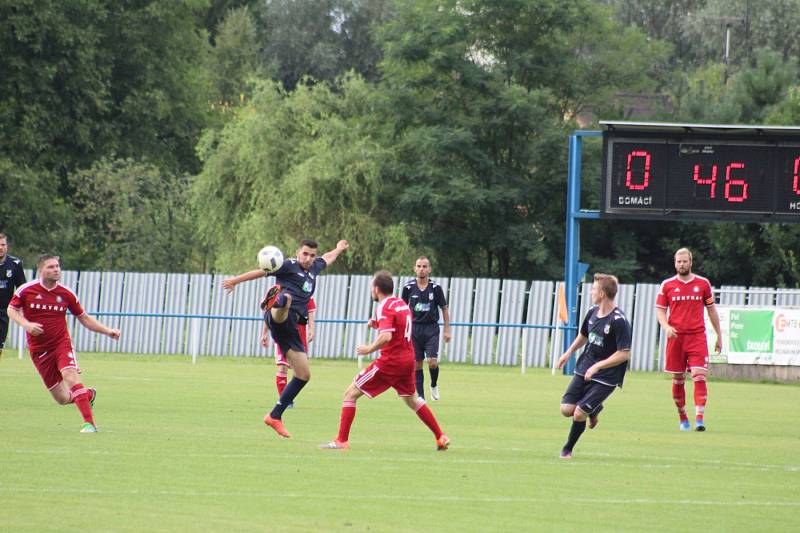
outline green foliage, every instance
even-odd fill
[[[70,254],[75,258],[69,264],[72,269],[176,272],[195,271],[203,267],[194,237],[194,219],[188,208],[188,181],[186,176],[167,174],[153,165],[128,159],[104,159],[97,161],[91,168],[69,175],[69,183],[74,189],[73,204],[81,223],[73,237],[75,245]]]
[[[383,186],[383,168],[392,155],[381,142],[391,129],[374,114],[375,98],[372,88],[356,75],[342,80],[341,91],[334,93],[321,84],[286,93],[275,83],[263,82],[256,87],[252,98],[219,133],[209,133],[201,147],[204,169],[194,182],[193,197],[197,212],[204,213],[199,222],[202,234],[214,254],[214,267],[224,271],[251,269],[256,250],[267,243],[278,245],[290,256],[304,237],[317,240],[324,251],[332,249],[338,239],[347,238],[352,248],[336,263],[357,271],[372,271],[379,267],[398,270],[413,263],[415,251],[409,247],[404,223],[388,221],[385,207],[378,202]]]
[[[3,207],[0,211],[0,232],[8,234],[12,248],[12,254],[23,258],[28,266],[35,265],[36,256],[46,251],[68,257],[71,250],[70,246],[71,230],[68,207],[60,197],[51,177],[45,173],[0,157],[0,197]]]

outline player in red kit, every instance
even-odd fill
[[[412,327],[413,317],[408,306],[402,299],[393,297],[394,285],[391,273],[382,270],[373,277],[371,289],[373,300],[377,302],[376,317],[369,321],[369,325],[379,331],[378,337],[369,345],[359,345],[356,352],[360,355],[366,355],[380,349],[380,356],[357,375],[345,392],[343,401],[338,435],[330,442],[319,446],[324,449],[349,449],[349,433],[356,414],[356,401],[363,395],[373,398],[393,387],[398,394],[434,434],[438,450],[447,450],[450,440],[441,430],[433,414],[424,401],[416,394],[415,373],[415,355],[412,339]]]
[[[106,327],[85,312],[73,291],[59,283],[62,275],[58,256],[47,254],[40,256],[37,265],[40,277],[23,285],[17,290],[9,305],[8,316],[26,330],[30,355],[45,385],[59,405],[74,403],[85,421],[81,429],[81,433],[95,433],[97,429],[92,416],[92,407],[96,394],[94,389],[86,388],[80,381],[78,364],[66,322],[66,311],[70,311],[82,325],[93,331],[118,339],[121,331]]]
[[[677,275],[662,282],[656,301],[657,318],[667,337],[666,359],[664,370],[673,374],[672,389],[674,402],[678,409],[681,430],[687,431],[691,429],[685,407],[685,373],[690,372],[694,387],[694,398],[696,415],[695,426],[696,431],[705,431],[704,415],[707,398],[708,347],[705,330],[704,309],[708,310],[708,315],[717,337],[715,347],[716,353],[722,350],[720,322],[710,283],[707,279],[692,273],[692,254],[686,247],[676,251],[674,259]]]

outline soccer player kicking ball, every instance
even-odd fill
[[[558,361],[558,368],[562,368],[574,351],[588,344],[578,360],[573,378],[564,395],[560,406],[562,415],[573,419],[568,439],[560,454],[561,459],[570,459],[575,445],[585,429],[588,417],[590,430],[597,425],[599,412],[603,409],[603,403],[618,386],[622,386],[631,347],[631,327],[622,310],[617,307],[614,302],[618,289],[617,277],[599,273],[594,275],[591,296],[594,306],[585,316],[578,336]]]
[[[371,286],[372,298],[377,302],[376,317],[369,321],[369,325],[379,331],[378,337],[369,345],[359,345],[356,352],[360,355],[366,355],[380,349],[380,356],[357,375],[345,392],[342,407],[339,432],[336,438],[328,443],[319,446],[323,449],[340,450],[349,449],[349,433],[356,414],[356,402],[363,394],[371,398],[376,397],[392,386],[398,394],[434,434],[438,450],[447,450],[450,440],[441,430],[433,414],[424,401],[416,394],[414,369],[415,365],[415,355],[411,336],[413,318],[408,306],[403,300],[393,297],[394,285],[391,273],[382,270],[374,275]]]
[[[66,323],[66,310],[70,311],[82,325],[92,331],[106,335],[115,340],[119,338],[120,331],[105,326],[85,312],[73,291],[59,283],[62,275],[58,256],[46,254],[39,257],[37,267],[40,277],[21,286],[11,300],[8,310],[9,317],[26,330],[30,355],[46,386],[56,401],[62,405],[74,403],[85,420],[80,433],[96,433],[97,429],[92,414],[92,408],[96,395],[95,389],[86,387],[80,382],[78,365]]]

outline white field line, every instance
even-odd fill
[[[660,505],[693,505],[731,507],[778,507],[793,508],[800,507],[800,501],[750,500],[709,500],[642,498],[576,498],[571,496],[548,498],[534,498],[503,496],[453,496],[384,494],[358,494],[358,500],[427,502],[432,501],[446,502],[509,503],[573,503],[577,502],[591,504]],[[350,501],[354,496],[345,494],[318,493],[314,494],[306,492],[300,493],[240,491],[165,490],[146,490],[142,489],[110,490],[72,487],[44,487],[0,486],[0,493],[59,494],[91,494],[105,496],[159,496],[204,497],[259,498],[278,498],[343,500]]]
[[[505,465],[549,465],[560,464],[566,467],[577,466],[609,466],[636,469],[681,469],[689,466],[714,470],[753,471],[800,472],[800,465],[725,462],[720,460],[684,459],[669,457],[645,456],[627,456],[628,461],[622,461],[609,454],[588,453],[584,456],[576,453],[576,458],[570,461],[559,460],[555,452],[551,458],[546,457],[511,459],[489,459],[453,457],[458,450],[450,450],[455,453],[437,454],[446,464]],[[215,453],[179,452],[169,453],[159,452],[160,457],[228,459],[263,460],[266,455],[255,453]],[[76,451],[71,448],[51,448],[38,450],[26,449],[9,450],[13,453],[25,455],[37,454],[72,455]],[[349,461],[374,461],[375,458],[368,444],[364,444],[362,449],[353,449],[345,453]],[[96,456],[124,456],[141,457],[142,451],[119,451],[80,450],[81,454]],[[270,458],[296,460],[298,456],[294,454],[277,454],[265,451]],[[419,457],[401,457],[395,456],[390,461],[415,463],[420,461]],[[338,454],[327,451],[319,451],[319,458]],[[656,461],[644,463],[637,460]]]

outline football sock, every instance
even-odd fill
[[[680,421],[688,420],[685,408],[685,378],[681,378],[673,378],[672,385],[672,392],[674,401],[679,413]]]
[[[91,393],[85,388],[83,384],[79,383],[70,388],[70,393],[72,400],[76,405],[82,416],[85,422],[94,424],[90,402]]]
[[[424,399],[424,373],[422,369],[420,369],[415,371],[416,389],[417,393],[419,397]]]
[[[356,411],[356,401],[343,401],[341,413],[340,424],[337,439],[340,442],[348,442],[350,429],[355,417]]]
[[[435,438],[438,439],[443,433],[436,420],[432,412],[426,404],[422,401],[417,405],[416,414],[434,434]]]
[[[586,428],[586,420],[579,422],[573,420],[569,435],[568,440],[563,449],[571,452],[580,437]]]
[[[438,383],[439,367],[437,366],[438,367],[429,368],[430,377],[431,381],[430,386],[432,387],[436,387]]]
[[[271,412],[270,417],[277,420],[281,419],[283,413],[286,409],[288,405],[292,403],[295,398],[308,382],[300,379],[295,376],[287,385],[284,390],[275,406]]]
[[[706,375],[700,374],[692,377],[692,381],[694,382],[694,399],[696,414],[696,418],[702,419],[704,415],[704,410],[707,399],[707,390]]]
[[[276,374],[276,386],[279,397],[282,394],[287,385],[287,376],[282,374]]]

